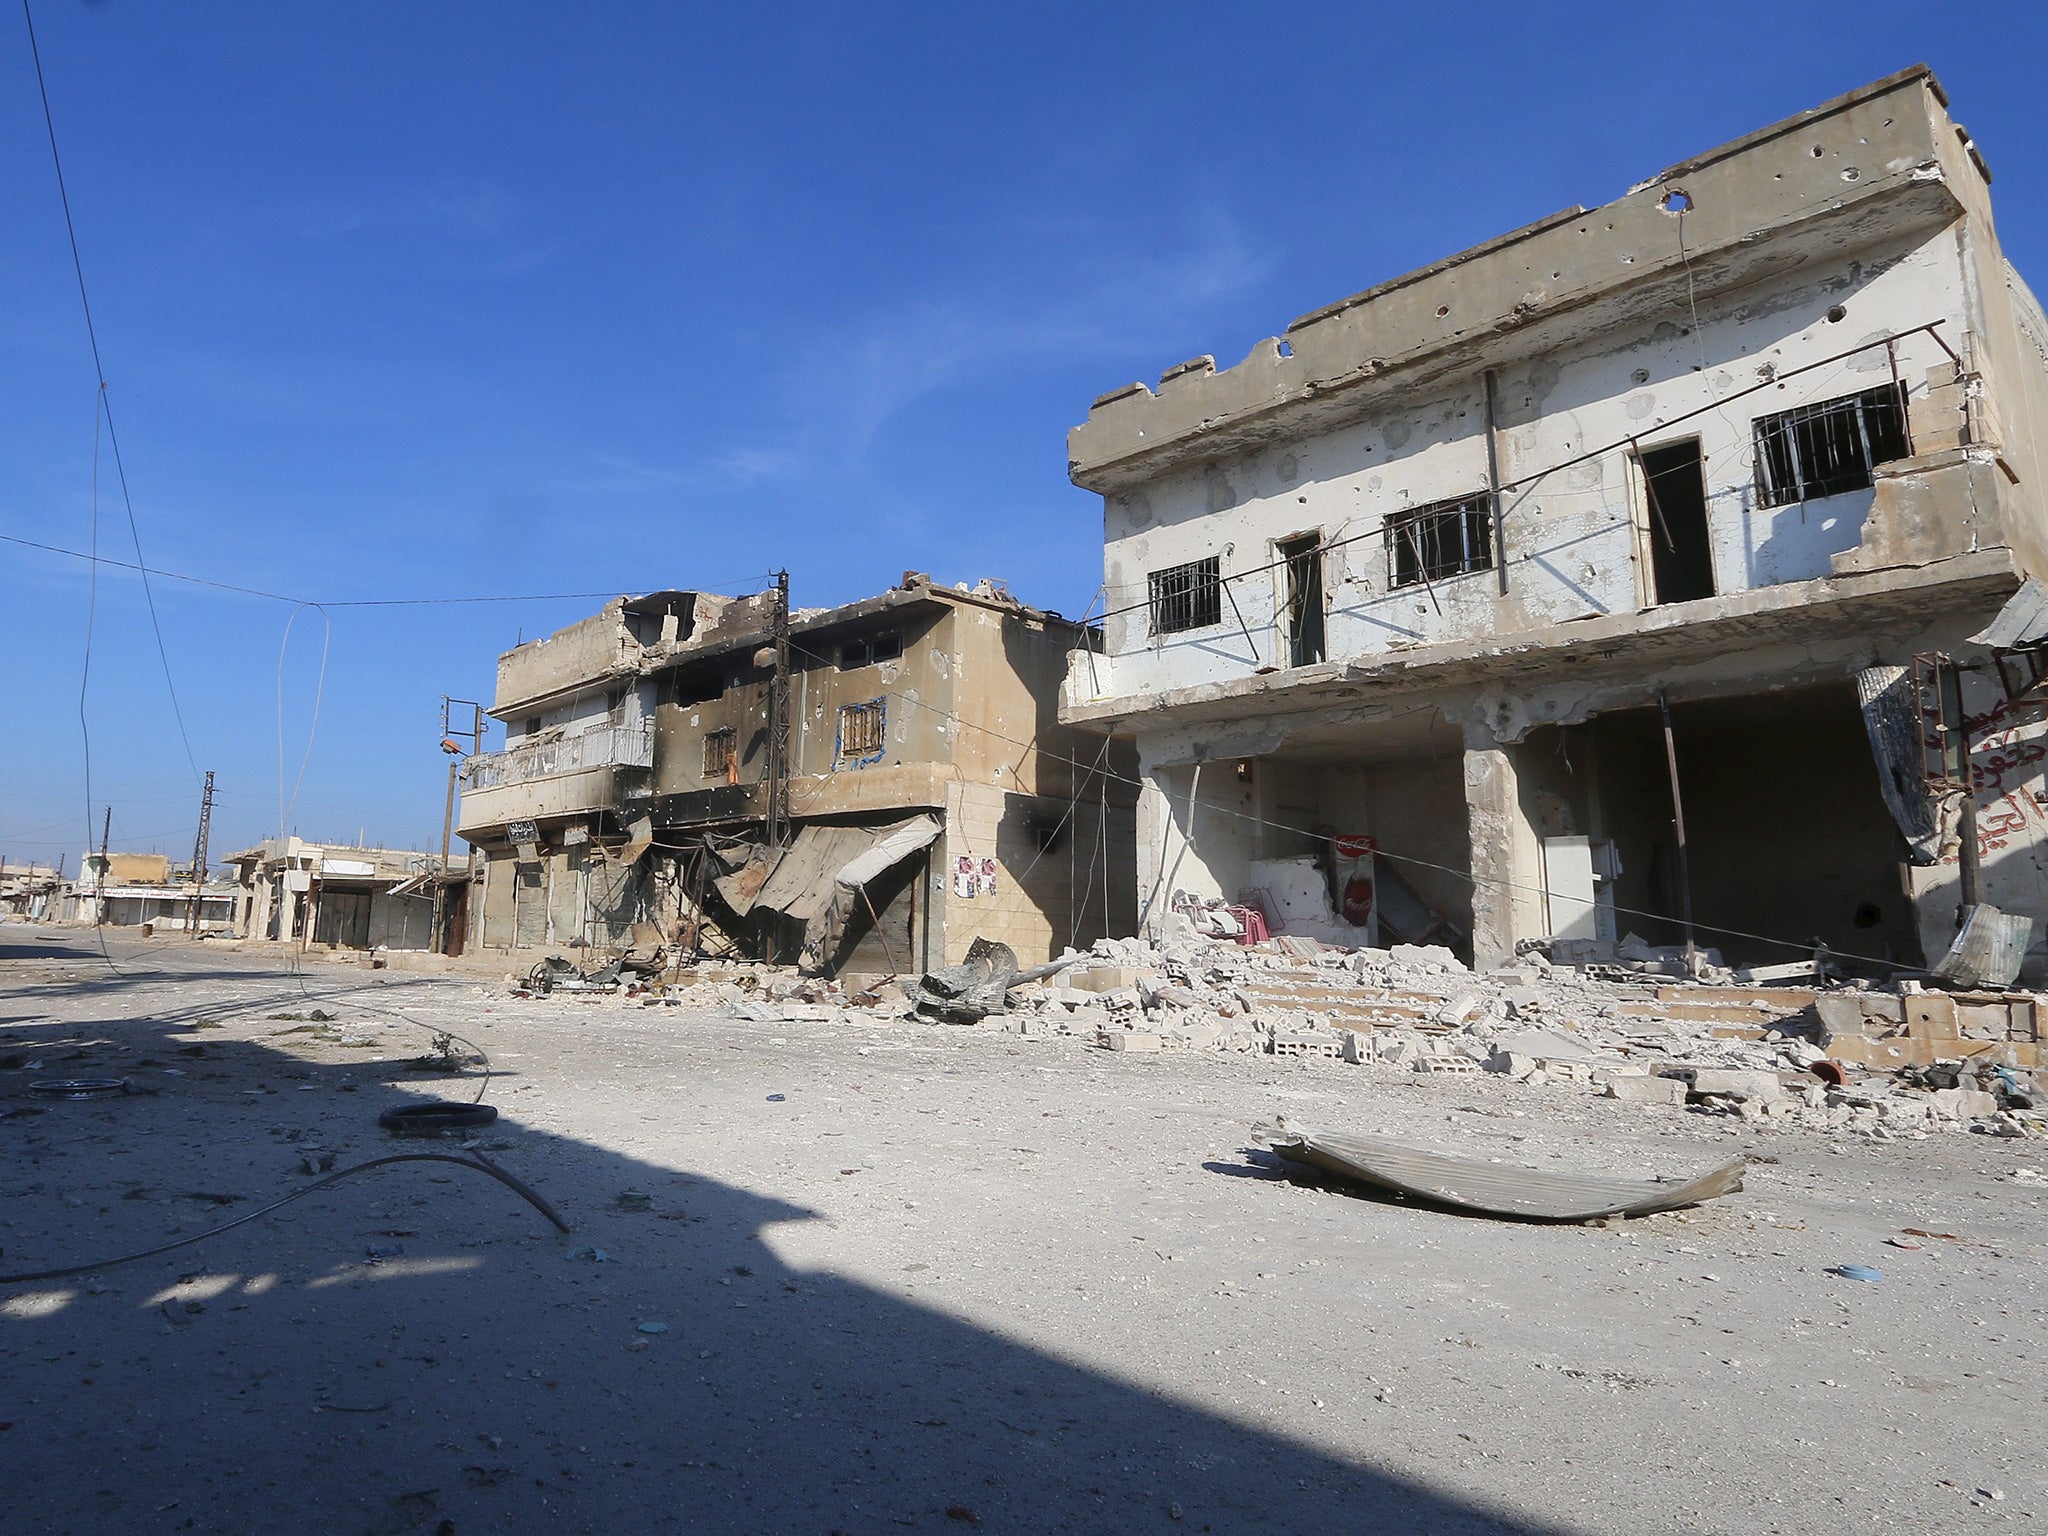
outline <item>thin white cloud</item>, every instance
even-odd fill
[[[1255,285],[1272,266],[1273,253],[1254,247],[1225,219],[1210,219],[1200,240],[1165,256],[1084,256],[1038,275],[1034,294],[998,296],[996,282],[966,283],[958,292],[871,314],[815,339],[782,381],[788,424],[780,433],[729,448],[712,463],[735,484],[842,474],[861,463],[892,422],[914,403],[946,388],[984,381],[1018,365],[1159,350],[1188,329],[1204,310]],[[1083,250],[1097,242],[1099,230],[1067,240]],[[1040,231],[1033,242],[1042,249],[1052,242]]]

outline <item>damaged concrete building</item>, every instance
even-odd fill
[[[225,856],[222,863],[236,873],[235,929],[241,937],[344,949],[426,950],[430,947],[438,857],[418,851],[313,843],[294,836],[274,839]],[[448,952],[461,953],[459,936]],[[464,873],[459,868],[449,878],[459,881]]]
[[[1915,67],[1673,167],[1599,209],[1573,208],[1303,316],[1232,368],[1202,357],[1100,398],[1069,438],[1072,480],[1105,499],[1106,644],[1073,655],[1059,718],[1135,741],[1143,759],[1138,856],[1145,928],[1155,932],[1220,900],[1260,908],[1285,929],[1352,945],[1401,939],[1447,942],[1493,967],[1534,942],[1596,960],[1628,935],[1677,944],[1688,904],[1700,938],[1740,964],[1792,961],[1814,944],[1909,965],[1938,957],[1957,929],[1965,823],[1962,765],[1940,751],[1967,741],[1983,900],[2028,916],[2048,909],[2041,709],[2007,690],[1980,633],[2048,555],[2048,322],[1999,249],[1987,166],[1929,70]]]
[[[1133,896],[1134,757],[1101,734],[1060,726],[1055,713],[1068,653],[1093,643],[1087,627],[1020,603],[992,584],[950,589],[914,572],[889,593],[831,609],[788,612],[786,591],[734,598],[675,590],[616,600],[592,617],[501,656],[491,716],[506,723],[507,747],[463,763],[459,832],[484,855],[472,938],[491,950],[614,948],[640,942],[795,961],[824,972],[907,973],[958,961],[976,936],[1009,944],[1026,964],[1127,929]]]

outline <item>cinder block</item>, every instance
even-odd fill
[[[1480,1070],[1480,1064],[1468,1057],[1457,1055],[1423,1055],[1416,1060],[1416,1070],[1421,1073],[1437,1075],[1476,1075]]]
[[[1958,1031],[1957,1005],[1953,998],[1941,993],[1919,992],[1906,998],[1906,1033],[1917,1038],[1936,1039],[1957,1037]]]
[[[1687,1099],[1687,1085],[1679,1079],[1638,1075],[1610,1077],[1606,1086],[1605,1095],[1610,1098],[1631,1102],[1681,1105]]]

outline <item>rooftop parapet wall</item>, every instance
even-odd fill
[[[538,640],[523,644],[500,655],[492,715],[503,718],[619,677],[633,677],[639,665],[640,647],[629,632],[623,610],[625,598],[608,603],[599,613]]]
[[[1917,66],[1674,167],[1595,211],[1574,208],[1304,316],[1228,370],[1203,357],[1167,371],[1157,391],[1137,383],[1101,397],[1069,438],[1070,472],[1077,485],[1105,493],[1129,488],[1184,464],[1248,449],[1355,417],[1386,392],[1477,369],[1508,352],[1540,349],[1553,322],[1583,332],[1666,302],[1671,285],[1706,293],[1758,280],[1802,258],[1800,243],[1776,238],[1801,228],[1834,249],[1950,223],[1966,210],[1950,181],[1989,174],[1947,115],[1939,83]]]

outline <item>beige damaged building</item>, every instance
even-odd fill
[[[674,590],[615,600],[593,617],[502,655],[490,715],[506,724],[506,748],[464,761],[459,832],[484,855],[471,941],[492,950],[609,948],[650,939],[790,961],[833,972],[908,973],[958,961],[977,936],[1009,944],[1026,965],[1126,928],[1133,908],[1133,758],[1102,735],[1060,725],[1055,712],[1069,652],[1092,642],[1087,627],[1017,602],[995,586],[948,588],[913,572],[896,589],[849,605],[789,614],[780,668],[787,706],[784,746],[776,745],[777,592],[738,598]]]
[[[1203,357],[1102,397],[1070,438],[1071,478],[1105,498],[1105,650],[1073,657],[1060,718],[1134,739],[1143,757],[1138,859],[1148,929],[1202,898],[1256,899],[1292,928],[1348,940],[1430,932],[1496,965],[1533,940],[1595,957],[1628,932],[1670,944],[1688,896],[1701,938],[1739,961],[1787,961],[1813,942],[1910,963],[1945,948],[1957,922],[1961,795],[1923,781],[1943,724],[1936,688],[1915,689],[1914,665],[1958,664],[1973,767],[1984,899],[2038,919],[2048,907],[2039,706],[2008,700],[1978,634],[2028,573],[2047,570],[2048,324],[1994,234],[1987,165],[1926,68],[1914,68],[1676,166],[1599,209],[1574,208],[1306,315],[1226,370]],[[1671,759],[1688,838],[1680,861]]]

